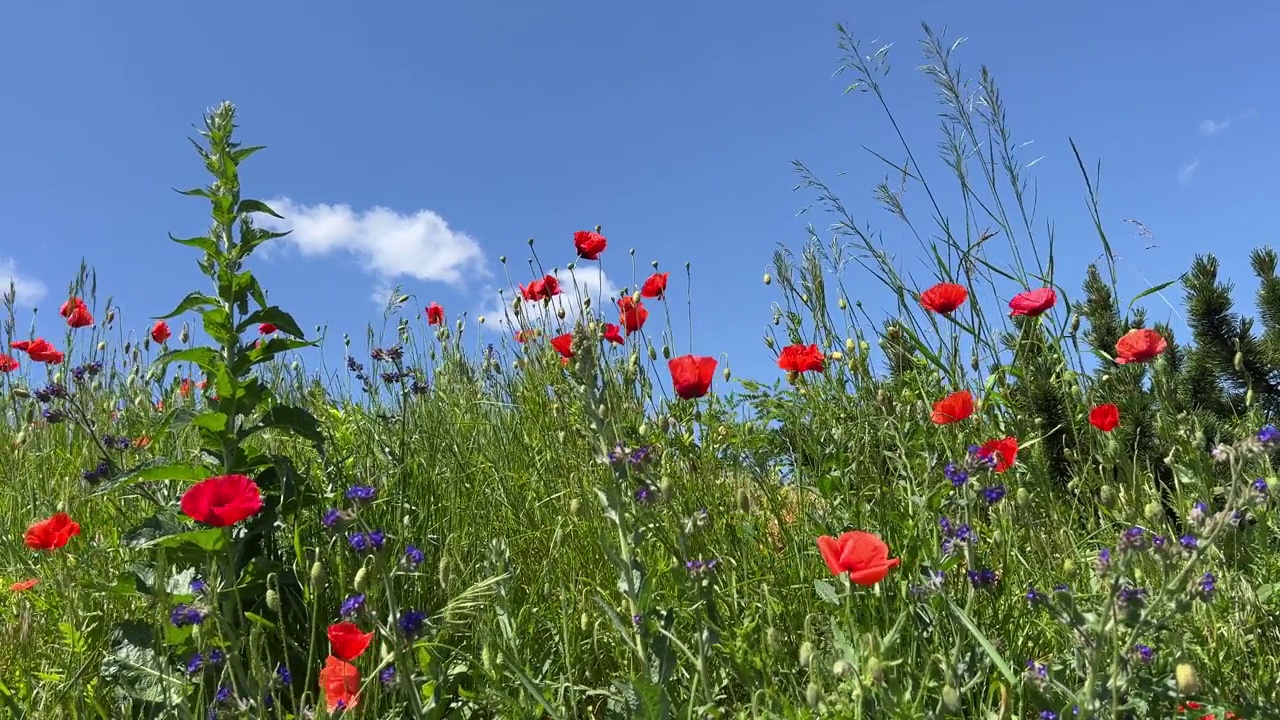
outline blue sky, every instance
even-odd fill
[[[635,248],[639,278],[654,259],[673,272],[671,309],[679,324],[676,351],[688,352],[685,298],[693,299],[694,352],[725,355],[737,374],[768,378],[776,372],[760,340],[776,296],[759,282],[777,242],[798,248],[818,215],[796,216],[814,197],[794,188],[791,160],[801,160],[830,182],[910,270],[919,251],[903,226],[870,199],[885,170],[862,145],[899,160],[902,152],[871,95],[841,95],[848,78],[831,78],[840,54],[834,24],[842,21],[862,40],[894,43],[888,98],[913,149],[944,188],[932,148],[939,139],[935,92],[918,72],[920,20],[969,39],[956,55],[970,76],[987,64],[1001,86],[1012,127],[1038,187],[1038,217],[1057,226],[1060,281],[1076,291],[1085,264],[1098,255],[1068,137],[1103,166],[1103,219],[1119,252],[1123,287],[1130,294],[1178,275],[1196,252],[1215,251],[1246,289],[1248,248],[1272,240],[1280,110],[1268,50],[1280,7],[1255,1],[1232,8],[1183,2],[1152,12],[1121,3],[929,2],[897,3],[600,3],[223,2],[214,7],[188,3],[78,3],[14,0],[0,16],[5,171],[0,174],[0,275],[19,279],[20,303],[40,305],[40,332],[61,338],[55,310],[82,256],[98,270],[100,294],[115,296],[127,325],[140,331],[199,282],[193,252],[165,239],[204,230],[206,207],[169,190],[204,183],[198,160],[185,140],[205,108],[228,98],[241,108],[241,140],[269,146],[245,167],[245,194],[283,203],[299,235],[256,263],[276,301],[308,327],[325,323],[333,340],[382,317],[373,294],[401,282],[421,306],[439,300],[452,315],[494,307],[493,290],[506,284],[501,255],[517,280],[529,280],[527,238],[534,237],[543,264],[561,266],[572,258],[571,232],[601,223],[611,243],[603,270],[616,287],[632,284],[627,248]],[[877,317],[889,300],[872,279],[855,269],[847,283]],[[1155,241],[1138,237],[1126,218],[1139,219],[1155,232]],[[1154,297],[1148,304],[1157,320],[1171,315]],[[694,271],[691,289],[682,278],[686,260]]]

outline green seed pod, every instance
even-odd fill
[[[1031,503],[1032,497],[1031,493],[1025,488],[1018,488],[1016,495],[1016,502],[1019,507],[1025,509],[1029,507]]]
[[[765,285],[770,285],[772,280],[770,273],[765,273],[763,276],[763,281]]]
[[[842,659],[835,662],[832,667],[832,674],[839,679],[847,676],[853,672],[853,665]]]
[[[107,325],[110,325],[114,320],[116,316],[116,313],[114,308],[108,310],[105,317],[105,321]]]
[[[656,361],[657,357],[657,351],[651,344],[648,348],[648,353],[650,361]]]
[[[1081,316],[1078,314],[1074,314],[1071,321],[1070,332],[1073,335],[1077,334],[1080,328],[1081,322]]]
[[[1114,509],[1116,505],[1116,494],[1113,488],[1108,485],[1104,485],[1099,492],[1099,501],[1102,506],[1108,509]]]
[[[107,348],[107,343],[104,341],[99,341],[97,348],[98,352],[105,352]]]
[[[843,297],[838,298],[838,307],[842,310],[846,310],[848,306],[847,300]]]
[[[1148,503],[1144,506],[1143,515],[1150,522],[1158,522],[1163,516],[1163,509],[1159,502],[1153,501]]]
[[[953,686],[949,684],[943,688],[942,697],[942,702],[945,710],[949,713],[959,713],[962,707],[960,692]]]
[[[584,611],[580,616],[580,628],[583,633],[587,632],[590,628],[591,624],[590,619],[590,615]]]
[[[671,350],[668,344],[664,344],[662,348],[662,354],[664,359],[671,359]]]
[[[675,484],[673,479],[670,476],[662,478],[659,488],[662,499],[667,499],[673,496]]]
[[[368,566],[362,566],[356,575],[353,583],[354,589],[358,592],[364,592],[368,587],[370,579],[370,572]]]
[[[270,573],[267,578],[266,603],[269,609],[278,614],[281,606],[278,588],[278,577],[276,573]]]
[[[1242,351],[1236,351],[1233,364],[1236,371],[1243,371],[1244,367],[1244,355]]]

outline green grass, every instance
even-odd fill
[[[372,392],[347,368],[334,378],[300,365],[303,334],[287,314],[256,299],[246,261],[256,234],[237,222],[265,209],[240,200],[229,105],[211,112],[203,135],[213,226],[200,250],[212,283],[180,318],[202,332],[177,332],[164,349],[147,340],[141,322],[98,300],[93,273],[82,269],[69,294],[87,298],[97,322],[60,338],[66,366],[44,368],[17,352],[22,368],[4,376],[0,563],[6,583],[38,577],[36,588],[0,596],[0,701],[13,718],[207,717],[326,716],[316,680],[330,648],[324,632],[350,594],[367,596],[357,624],[376,633],[374,645],[354,662],[363,677],[356,717],[557,718],[634,717],[1026,718],[1083,707],[1082,717],[1170,718],[1187,698],[1257,719],[1277,714],[1276,532],[1250,481],[1271,475],[1267,450],[1251,437],[1269,417],[1256,403],[1211,425],[1186,401],[1177,344],[1152,364],[1114,365],[1115,333],[1145,324],[1141,311],[1106,310],[1101,290],[1115,291],[1115,272],[1089,173],[1085,175],[1106,264],[1085,298],[1036,318],[1007,319],[1003,307],[1014,292],[1055,282],[1052,237],[1040,238],[995,82],[984,70],[977,84],[987,104],[970,108],[947,44],[926,29],[926,73],[937,83],[945,111],[943,158],[961,178],[946,199],[907,150],[908,166],[890,169],[922,207],[909,207],[888,180],[876,194],[918,240],[931,273],[970,288],[969,302],[948,317],[924,311],[915,298],[924,286],[905,279],[872,232],[805,166],[796,169],[835,224],[799,252],[777,252],[762,291],[778,293],[774,327],[760,352],[817,342],[827,368],[770,385],[719,375],[706,399],[677,400],[662,389],[672,334],[665,300],[651,301],[649,323],[622,348],[594,341],[613,308],[586,308],[573,326],[532,303],[513,304],[507,321],[546,332],[522,345],[506,337],[490,358],[476,323],[428,326],[421,311],[392,303],[393,328],[371,345],[402,348],[403,360],[374,360],[356,343],[346,347]],[[267,509],[229,531],[199,529],[176,509],[194,480],[232,471],[251,475],[263,487]],[[815,540],[850,528],[879,534],[902,563],[872,588],[830,575]],[[978,472],[957,488],[943,467],[965,461],[968,445],[1015,436],[1018,461],[1004,474]],[[898,317],[880,323],[846,289],[856,262],[898,295]],[[26,526],[63,509],[83,527],[64,549],[34,553],[21,543]],[[854,84],[881,102],[886,57],[841,34]],[[385,549],[363,557],[320,521],[329,507],[353,509],[349,530],[386,530]],[[931,423],[931,403],[966,387],[980,400],[974,416],[949,426]],[[1105,434],[1087,424],[1088,409],[1104,401],[1121,405],[1121,428]],[[942,517],[970,526],[978,541],[944,555]],[[210,611],[198,630],[174,628],[169,611],[192,601]],[[218,649],[228,658],[189,677],[183,670],[192,653]],[[410,639],[397,628],[398,612],[425,610],[426,630]],[[575,358],[564,366],[546,338],[573,331]],[[151,438],[146,446],[103,451],[101,435]],[[265,350],[252,350],[258,319],[281,326]],[[378,488],[375,502],[358,508],[343,494],[354,485]],[[650,450],[640,464],[606,459],[617,446]],[[71,397],[43,402],[32,393],[60,381]],[[1141,549],[1120,550],[1122,532],[1143,527]],[[10,296],[6,340],[23,339]],[[999,581],[978,588],[965,573],[992,570]],[[1211,599],[1197,597],[1204,571],[1217,576]],[[188,582],[199,575],[215,590],[194,598]],[[978,492],[999,484],[1008,494],[991,505]],[[71,369],[93,361],[102,372],[76,380]],[[1145,602],[1116,600],[1134,586],[1146,589]],[[424,551],[420,566],[403,560],[408,544]],[[715,560],[714,571],[690,572],[686,562]],[[1113,550],[1110,570],[1098,572],[1099,549]],[[108,478],[83,480],[106,457]],[[57,424],[39,416],[46,407],[68,415]],[[384,686],[378,672],[392,664],[397,678]],[[214,380],[183,393],[183,378]],[[1180,549],[1179,535],[1197,537],[1197,549]],[[266,427],[250,438],[236,432],[256,422]],[[1227,522],[1236,509],[1248,510],[1249,523]],[[292,671],[290,686],[278,682],[278,664]],[[1187,519],[1203,499],[1206,519]],[[1230,449],[1210,456],[1214,437]],[[981,155],[967,144],[988,137]]]

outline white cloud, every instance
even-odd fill
[[[15,303],[20,306],[29,307],[40,301],[47,293],[47,287],[38,280],[19,274],[14,259],[0,259],[0,294],[7,294],[12,286],[15,291]]]
[[[561,309],[565,312],[564,324],[572,324],[582,315],[582,299],[590,298],[592,308],[598,315],[608,318],[610,322],[617,322],[614,302],[622,289],[596,268],[579,266],[573,271],[557,269],[550,273],[560,281],[562,293],[554,297],[549,304],[537,303],[522,303],[522,309],[529,324],[535,326],[552,326],[559,321],[557,314]],[[518,287],[513,290],[509,289],[500,295],[496,288],[489,288],[485,293],[489,298],[478,314],[486,318],[485,328],[505,332],[510,330],[510,321],[516,321],[512,308],[512,300],[520,295]],[[537,279],[530,277],[526,280],[519,280],[527,285],[529,280]]]
[[[1181,167],[1178,171],[1177,176],[1179,183],[1185,186],[1190,184],[1200,164],[1200,160],[1196,159],[1191,162]]]
[[[1216,121],[1212,119],[1206,119],[1200,125],[1198,131],[1201,136],[1214,136],[1228,129],[1231,124],[1231,120]]]
[[[323,256],[342,251],[356,256],[366,268],[384,281],[402,277],[460,285],[471,278],[488,276],[479,244],[469,235],[452,229],[439,214],[425,209],[407,215],[379,206],[357,212],[347,204],[310,206],[295,203],[287,198],[278,198],[267,202],[284,220],[258,213],[256,221],[260,226],[274,230],[293,230],[284,240],[308,256]]]

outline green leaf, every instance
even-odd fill
[[[173,242],[197,248],[202,250],[211,255],[219,255],[220,249],[216,241],[211,238],[203,236],[188,238],[179,238],[169,233],[169,237]]]
[[[184,529],[177,516],[172,510],[166,509],[158,512],[149,517],[139,525],[125,532],[120,541],[120,546],[135,549],[149,546],[161,538],[180,533]],[[154,572],[147,567],[148,576],[146,580],[149,585],[154,583]]]
[[[1139,293],[1132,298],[1127,305],[1126,314],[1133,308],[1134,304],[1143,298],[1151,295],[1159,293],[1175,284],[1180,282],[1185,278],[1185,273],[1175,279],[1149,288]]]
[[[210,347],[197,347],[165,352],[156,358],[151,365],[152,370],[157,370],[175,362],[192,362],[210,375],[214,375],[223,366],[224,362],[222,354]]]
[[[277,306],[268,306],[254,312],[243,319],[237,328],[237,333],[242,333],[253,326],[263,323],[269,323],[276,326],[280,331],[299,339],[303,339],[303,333],[291,315]]]
[[[237,209],[237,215],[242,215],[248,213],[261,212],[272,216],[279,219],[285,219],[273,210],[265,203],[261,201],[252,199],[243,199],[240,203]]]
[[[144,545],[144,547],[156,547],[177,548],[187,545],[193,546],[208,552],[214,552],[225,549],[228,545],[227,534],[223,529],[214,527],[188,531],[159,537]]]
[[[814,581],[814,587],[820,600],[839,607],[841,603],[839,596],[835,588],[829,582],[820,579]]]
[[[1008,663],[990,641],[977,627],[964,611],[949,597],[946,597],[947,602],[953,614],[966,628],[983,649],[999,671],[1012,686],[1018,686],[1019,680]]]
[[[177,316],[185,312],[198,309],[218,305],[218,300],[200,292],[192,292],[185,297],[177,306],[176,308],[167,314],[151,318],[158,320],[169,319]]]
[[[92,495],[102,495],[121,487],[134,484],[139,482],[176,480],[194,482],[202,480],[210,476],[206,468],[184,464],[171,463],[163,458],[156,458],[119,474],[105,481],[94,490]]]
[[[276,630],[276,624],[261,616],[251,612],[246,611],[244,614],[247,620],[271,630]]]
[[[194,416],[190,422],[192,426],[204,429],[212,433],[216,436],[221,434],[226,430],[228,423],[228,419],[227,415],[221,412],[213,411],[207,411]]]
[[[213,197],[209,191],[205,188],[197,188],[186,190],[177,190],[175,187],[175,191],[182,195],[187,196],[202,197],[208,199],[212,199]]]
[[[235,344],[237,337],[233,328],[230,314],[225,308],[217,307],[202,312],[203,326],[205,331],[214,341],[223,346],[227,346]]]
[[[237,260],[242,260],[250,255],[257,247],[270,240],[287,236],[292,231],[274,232],[255,227],[242,229],[239,243],[235,246],[234,255]]]
[[[231,160],[237,165],[255,153],[266,148],[266,146],[250,146],[248,147],[238,148],[230,153]]]
[[[104,687],[111,688],[123,701],[134,700],[162,705],[175,706],[180,703],[186,684],[170,670],[163,654],[155,649],[155,638],[150,624],[142,621],[127,621],[113,626],[109,640],[109,649],[101,663],[100,674]]]
[[[311,442],[318,444],[323,443],[324,439],[318,420],[307,410],[296,406],[284,405],[276,405],[268,410],[256,424],[248,428],[243,429],[238,435],[238,440],[243,440],[261,431],[269,429],[282,429],[291,431]]]

